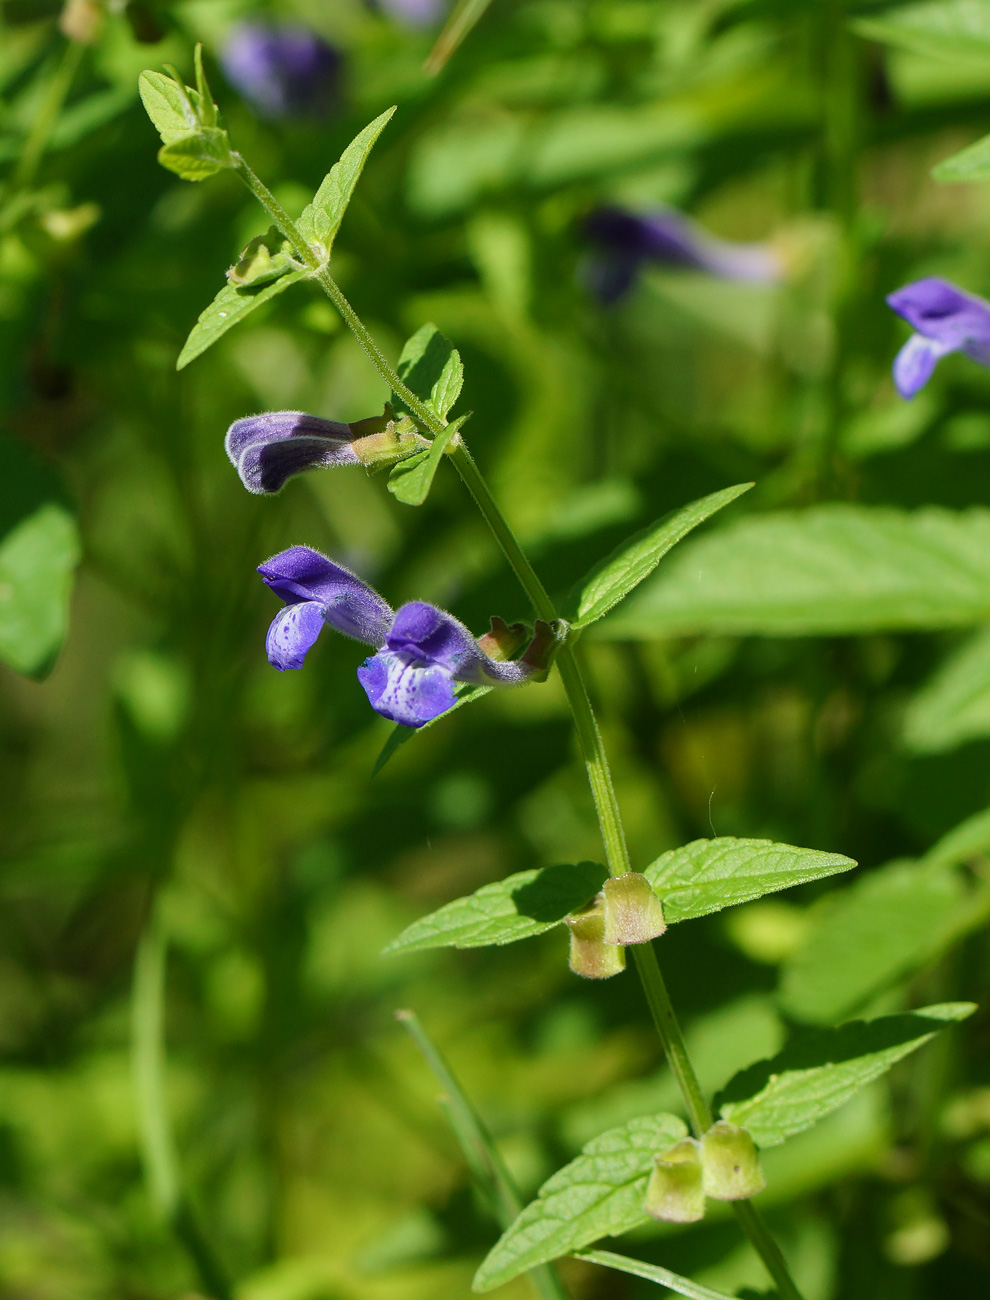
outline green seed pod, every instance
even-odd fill
[[[704,1191],[711,1198],[721,1200],[737,1200],[752,1197],[764,1189],[766,1185],[764,1174],[760,1166],[756,1146],[748,1132],[724,1121],[719,1121],[703,1135],[700,1141]]]
[[[623,948],[604,943],[604,897],[600,893],[592,903],[581,911],[564,918],[570,932],[569,966],[573,972],[587,978],[598,979],[607,978],[622,971],[625,966],[625,954]]]
[[[645,1211],[655,1219],[671,1222],[688,1223],[702,1220],[705,1212],[705,1197],[698,1144],[693,1138],[684,1138],[656,1159],[647,1188],[644,1204]]]
[[[625,945],[643,943],[662,934],[666,928],[661,902],[646,877],[640,873],[630,872],[620,877],[608,879],[604,885],[604,941],[609,944]]]

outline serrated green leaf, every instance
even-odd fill
[[[0,541],[0,659],[18,672],[29,675],[44,673],[62,644],[68,629],[69,603],[74,571],[81,557],[81,545],[75,520],[63,506],[49,501],[12,527]]]
[[[990,177],[990,136],[985,136],[971,145],[941,161],[932,169],[931,176],[937,181],[945,183],[968,182],[984,180]]]
[[[473,894],[456,900],[412,924],[384,949],[384,955],[442,947],[469,948],[510,943],[540,934],[560,923],[564,917],[586,904],[601,888],[608,873],[602,865],[584,861],[574,865],[555,865],[539,870],[526,870],[482,887]]]
[[[798,1020],[826,1024],[853,1011],[888,984],[929,960],[951,938],[969,906],[969,895],[960,873],[942,863],[899,863],[874,870],[832,896],[820,911],[812,929],[782,970],[780,1001],[786,1012]]]
[[[190,181],[202,181],[222,170],[230,168],[234,165],[226,132],[219,129],[203,127],[193,133],[181,136],[162,146],[158,153],[158,161],[181,178]]]
[[[427,324],[415,333],[404,345],[397,367],[398,374],[408,387],[434,410],[443,419],[459,397],[463,379],[463,368],[459,354],[450,342],[431,324]],[[392,403],[395,408],[408,411],[408,407],[399,395],[393,394]]]
[[[754,486],[750,483],[743,483],[711,494],[669,514],[628,540],[588,574],[578,586],[576,617],[572,620],[575,628],[582,628],[602,617],[654,571],[660,561],[675,545],[700,524]]]
[[[692,1300],[733,1300],[724,1293],[715,1291],[672,1272],[660,1266],[631,1258],[609,1251],[592,1250],[579,1252],[577,1258],[651,1281]]]
[[[345,150],[323,181],[310,204],[305,208],[298,221],[298,229],[307,243],[319,243],[322,247],[325,258],[329,258],[334,241],[368,156],[382,131],[397,109],[393,106],[364,128]]]
[[[990,628],[983,628],[958,648],[914,696],[905,710],[903,736],[906,747],[916,753],[930,754],[944,752],[972,739],[990,735]]]
[[[866,38],[929,55],[937,55],[948,58],[975,57],[985,60],[990,56],[990,1],[982,0],[928,0],[924,3],[903,5],[887,11],[881,16],[854,20],[851,24],[853,30]]]
[[[390,492],[399,500],[408,505],[419,506],[425,502],[445,449],[453,436],[462,426],[467,417],[463,416],[445,427],[433,440],[431,446],[396,464],[391,471],[387,485]]]
[[[668,924],[700,916],[755,899],[764,895],[850,869],[858,864],[842,855],[795,847],[766,840],[722,837],[714,839],[700,839],[665,853],[643,870],[661,899]]]
[[[171,77],[147,69],[139,75],[138,86],[141,99],[150,119],[157,129],[164,144],[168,145],[197,130],[199,125],[193,108],[183,87]]]
[[[642,1207],[653,1159],[687,1134],[684,1122],[674,1115],[661,1114],[638,1118],[602,1134],[584,1147],[582,1154],[552,1176],[495,1245],[475,1275],[473,1290],[485,1292],[505,1283],[527,1269],[580,1249],[604,1236],[617,1235],[649,1220]]]
[[[932,506],[912,513],[877,507],[829,503],[802,511],[748,517],[681,546],[669,562],[593,634],[613,638],[648,638],[713,633],[748,635],[854,634],[885,630],[962,626],[990,621],[990,511],[978,507],[957,513]]]
[[[774,1058],[753,1065],[732,1079],[716,1102],[724,1118],[748,1130],[759,1147],[774,1146],[809,1127],[925,1043],[949,1023],[963,1020],[977,1010],[974,1003],[948,1003],[868,1021],[855,1021],[835,1028],[802,1033]]]
[[[226,284],[201,314],[186,341],[176,363],[176,369],[182,369],[211,346],[228,330],[261,305],[307,277],[307,271],[291,271],[279,278],[260,287]]]

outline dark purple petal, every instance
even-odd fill
[[[936,343],[918,334],[913,334],[900,350],[893,363],[893,374],[895,385],[900,396],[906,400],[912,399],[929,380],[933,372],[936,360],[948,350]]]
[[[240,419],[230,426],[225,439],[225,448],[244,485],[250,492],[258,494],[279,492],[290,476],[311,468],[321,468],[361,463],[352,446],[352,431],[347,424],[322,419],[302,412],[284,411],[266,413]]]
[[[279,611],[269,628],[266,641],[266,648],[269,661],[273,666],[281,670],[301,668],[307,652],[315,642],[324,624],[323,607],[317,602],[302,602],[289,605]]]
[[[585,233],[600,249],[587,268],[585,275],[591,289],[603,302],[614,301],[630,287],[640,263],[651,261],[701,270],[730,279],[771,283],[781,277],[782,269],[779,257],[769,245],[758,243],[738,243],[715,238],[685,216],[669,209],[640,215],[614,207],[605,207],[595,211],[585,221]]]
[[[334,107],[342,59],[340,53],[310,30],[300,26],[246,22],[237,25],[227,38],[220,53],[220,63],[228,80],[262,116],[273,118],[326,114]]]
[[[409,660],[406,656],[383,651],[367,660],[358,671],[358,677],[374,709],[389,720],[411,727],[419,727],[439,716],[454,704],[455,697],[449,673],[440,665],[431,665]]]
[[[906,320],[920,334],[942,345],[942,351],[963,350],[975,360],[990,365],[990,303],[966,293],[950,282],[937,277],[929,277],[912,283],[890,294],[886,300],[889,306]]]
[[[383,645],[393,618],[391,607],[368,585],[348,570],[308,547],[296,546],[278,554],[257,568],[266,584],[289,605],[316,601],[321,607],[324,621],[343,634],[376,647]]]
[[[527,679],[535,669],[521,662],[507,662],[493,659],[487,655],[467,628],[450,614],[426,602],[411,602],[402,606],[397,612],[386,642],[388,650],[411,662],[441,667],[453,680],[478,684],[515,684]]]

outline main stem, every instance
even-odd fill
[[[597,813],[610,874],[618,877],[632,870],[615,791],[599,729],[572,644],[565,642],[558,652],[556,662],[575,723]],[[303,239],[295,223],[239,155],[234,155],[238,172],[328,294],[383,379],[433,435],[440,433],[447,423],[410,390],[394,370],[326,268]],[[633,945],[634,960],[663,1049],[679,1087],[695,1134],[699,1136],[711,1126],[712,1117],[695,1073],[652,944]],[[463,440],[456,433],[446,450],[539,618],[553,623],[558,617],[554,604],[522,549]],[[746,1201],[733,1203],[738,1219],[776,1284],[781,1300],[802,1300],[781,1253],[755,1206]]]

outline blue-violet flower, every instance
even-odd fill
[[[357,672],[373,708],[384,717],[410,727],[420,727],[450,708],[455,702],[454,682],[490,685],[515,685],[546,672],[555,636],[549,625],[538,623],[532,641],[520,660],[511,661],[498,657],[519,640],[520,629],[493,619],[493,631],[479,641],[454,616],[426,602],[408,602],[394,614],[382,597],[353,573],[308,547],[297,546],[280,553],[258,567],[265,583],[287,603],[271,624],[266,642],[269,662],[281,670],[300,668],[324,624],[378,649]]]
[[[309,469],[361,464],[371,468],[393,463],[429,445],[416,431],[410,420],[393,420],[391,410],[386,408],[385,414],[350,424],[325,419],[297,411],[268,412],[239,419],[230,426],[225,438],[226,451],[247,490],[256,494],[277,493],[291,476]]]
[[[296,25],[244,22],[234,27],[220,51],[219,59],[227,79],[262,116],[271,119],[324,115],[333,109],[338,89],[342,60],[340,53],[308,28]]]
[[[593,211],[585,220],[584,231],[597,249],[585,268],[585,277],[589,288],[601,302],[610,303],[619,299],[630,289],[641,266],[648,261],[697,269],[730,279],[771,283],[781,278],[784,266],[778,253],[768,244],[731,242],[713,236],[688,217],[669,208],[639,215],[611,205]]]
[[[990,367],[990,303],[938,277],[928,277],[909,284],[889,295],[886,300],[889,306],[907,321],[916,331],[902,347],[893,363],[894,384],[902,398],[911,400],[929,380],[938,359],[952,352],[961,351],[980,364]]]

